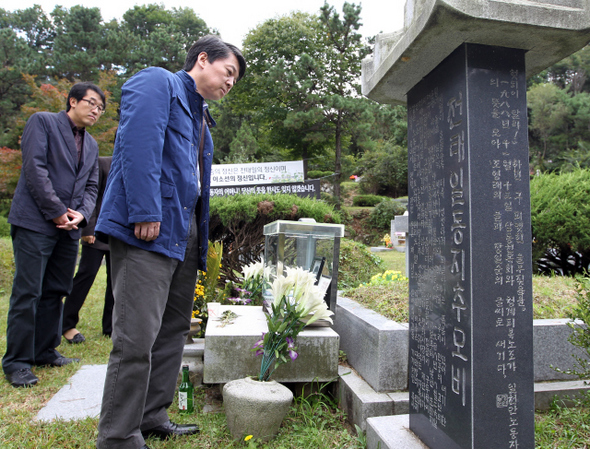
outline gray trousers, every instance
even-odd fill
[[[112,351],[110,355],[104,389],[101,413],[98,428],[97,449],[137,449],[146,444],[140,432],[168,422],[167,409],[172,403],[186,339],[189,330],[198,264],[198,240],[194,220],[185,258],[183,262],[152,252],[146,251],[111,238],[110,242],[113,289],[115,301],[113,315]]]

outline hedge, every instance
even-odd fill
[[[302,198],[295,195],[267,194],[256,194],[254,195],[241,195],[211,198],[209,241],[221,241],[223,245],[223,251],[222,264],[225,271],[221,278],[235,280],[233,270],[240,272],[243,266],[260,259],[264,251],[264,241],[263,226],[276,220],[291,220],[296,221],[300,218],[312,218],[321,223],[342,223],[341,214],[334,210],[333,206],[327,204],[314,198]]]

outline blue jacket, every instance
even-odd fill
[[[172,73],[160,68],[152,67],[141,71],[125,83],[122,89],[121,106],[121,118],[117,134],[111,167],[101,209],[95,230],[99,238],[106,234],[134,246],[180,260],[184,260],[192,216],[199,201],[197,213],[200,255],[200,268],[205,271],[208,239],[210,178],[213,153],[213,143],[208,127],[204,130],[203,167],[203,184],[199,192],[198,152],[204,117],[210,127],[215,125],[192,77],[185,71]],[[154,241],[148,242],[135,238],[134,231],[136,222],[160,222],[160,234]]]
[[[98,145],[89,133],[85,133],[80,161],[79,162],[75,139],[65,110],[58,113],[42,112],[33,114],[26,123],[22,136],[21,145],[23,162],[20,177],[14,195],[8,219],[9,223],[50,236],[56,236],[59,231],[52,219],[64,215],[69,207],[83,214],[84,218],[77,230],[67,231],[71,238],[76,240],[80,238],[81,230],[87,223],[94,210],[98,187]]]

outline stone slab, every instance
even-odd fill
[[[70,379],[67,385],[61,388],[39,412],[35,418],[39,421],[66,420],[81,420],[89,417],[94,418],[99,416],[100,412],[103,391],[107,364],[103,365],[83,365]]]
[[[340,336],[341,348],[346,354],[351,365],[378,391],[384,392],[407,389],[407,381],[402,380],[407,374],[407,350],[408,328],[407,323],[399,323],[399,328],[390,324],[384,325],[384,320],[393,322],[376,313],[365,308],[351,299],[339,296],[334,328]],[[568,339],[572,329],[567,325],[568,319],[533,320],[533,357],[535,382],[573,380],[577,377],[560,373],[551,367],[566,369],[572,367],[574,362],[572,353],[582,357],[587,357],[584,353],[570,343]],[[398,380],[392,384],[379,385],[377,372],[389,363],[393,353],[399,359],[397,365],[403,370],[396,374]],[[392,349],[386,345],[367,349],[363,341],[375,341],[379,339],[380,328],[388,328],[401,333],[396,339],[390,339],[390,344],[402,343],[400,347]],[[365,336],[366,331],[370,336]],[[362,340],[358,335],[363,335]]]
[[[396,415],[390,416],[375,417],[367,419],[367,428],[366,433],[367,449],[429,449],[409,428],[409,415]]]
[[[406,0],[404,29],[377,36],[373,55],[363,61],[362,78],[362,93],[370,98],[382,103],[405,103],[407,92],[438,65],[462,43],[470,43],[522,49],[527,51],[525,58],[527,76],[534,75],[585,46],[590,40],[590,0]]]
[[[548,410],[555,399],[561,400],[562,404],[566,406],[572,406],[574,402],[570,399],[581,396],[584,392],[588,392],[590,390],[590,386],[585,381],[578,380],[574,381],[548,382],[535,384],[535,410]]]
[[[375,390],[351,369],[340,366],[339,369],[339,407],[346,412],[347,419],[351,424],[356,425],[364,431],[366,430],[366,420],[371,417],[377,416],[394,415],[394,400],[388,394],[375,392]]]
[[[545,319],[545,320],[533,320],[533,353],[535,377],[535,382],[540,382],[556,380],[572,380],[577,379],[577,377],[558,372],[553,367],[566,370],[574,367],[575,362],[573,355],[586,359],[588,358],[588,354],[571,344],[568,339],[573,330],[568,326],[569,319]]]
[[[266,318],[260,306],[222,306],[219,313],[230,310],[239,315],[232,324],[222,326],[218,319],[209,319],[205,331],[204,372],[203,383],[208,384],[217,384],[257,374],[260,368],[261,358],[250,350],[267,330]],[[338,374],[339,336],[331,327],[311,327],[303,330],[297,338],[299,357],[294,361],[282,365],[273,373],[272,378],[279,382],[307,382],[318,381],[323,382],[336,380]]]
[[[334,329],[340,336],[340,348],[346,353],[348,361],[354,368],[372,388],[379,392],[387,392],[406,389],[408,376],[408,324],[394,322],[373,311],[363,307],[356,302],[344,297],[338,297],[337,307],[334,324]]]

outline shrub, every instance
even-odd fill
[[[562,174],[548,173],[533,177],[531,184],[531,222],[533,238],[533,261],[537,261],[549,248],[554,248],[558,256],[557,260],[564,264],[563,271],[567,274],[571,274],[568,265],[568,260],[573,256],[584,258],[590,253],[590,204],[588,200],[590,193],[590,170],[579,169],[572,172]]]
[[[556,368],[559,372],[577,376],[581,379],[586,379],[590,378],[590,362],[588,357],[590,357],[590,333],[587,328],[590,323],[590,278],[579,276],[576,279],[576,304],[572,309],[569,317],[573,320],[567,323],[572,328],[572,332],[567,340],[582,351],[583,356],[571,354],[575,361],[574,366],[569,369],[563,370]]]
[[[373,207],[380,203],[383,199],[383,197],[376,195],[358,195],[353,198],[353,206],[364,207]]]
[[[375,151],[366,151],[358,162],[358,166],[363,176],[360,182],[362,191],[368,193],[387,195],[396,197],[406,195],[408,178],[407,165],[408,158],[407,153],[407,149],[394,144],[390,142],[386,142]]]
[[[406,210],[405,206],[398,201],[391,199],[386,199],[380,203],[373,209],[369,218],[369,223],[374,227],[382,231],[390,231],[391,227],[391,222],[395,217],[397,215],[402,215]]]
[[[372,276],[383,271],[381,259],[369,251],[366,245],[345,238],[341,239],[339,263],[338,278],[338,289],[354,288],[363,283],[370,282]]]
[[[326,177],[334,174],[334,172],[332,171],[315,170],[311,170],[307,172],[307,179],[318,179]]]
[[[209,240],[222,242],[224,248],[222,262],[225,273],[221,275],[222,281],[228,280],[237,281],[234,271],[241,272],[243,266],[259,260],[264,250],[264,239],[263,226],[275,220],[292,220],[296,221],[300,218],[314,218],[317,222],[336,223],[341,223],[342,219],[340,214],[331,206],[314,198],[302,198],[295,195],[282,195],[257,194],[253,195],[239,195],[228,197],[211,197]]]

